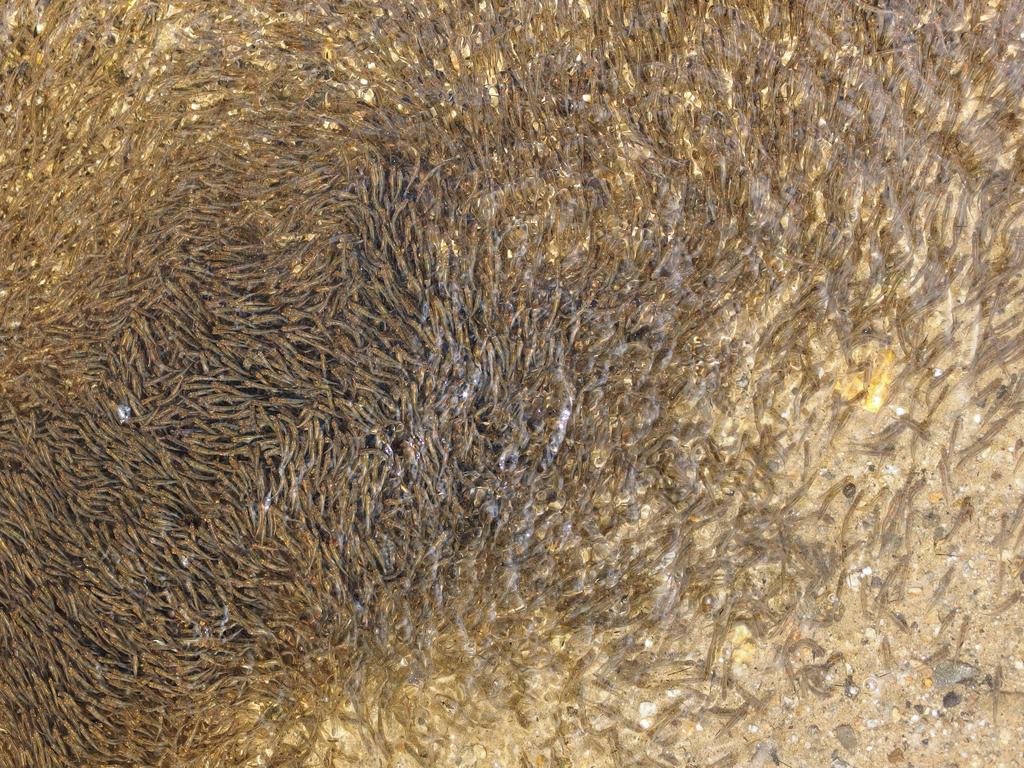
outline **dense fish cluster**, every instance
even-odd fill
[[[844,606],[839,574],[856,541],[895,563],[891,591],[910,552],[916,479],[876,507],[869,535],[849,522],[870,500],[846,477],[823,481],[816,469],[848,419],[896,387],[912,393],[914,410],[855,448],[880,458],[902,441],[949,441],[942,466],[948,482],[1024,405],[1020,308],[1024,198],[1024,6],[1019,2],[794,2],[319,0],[11,0],[0,6],[0,767],[281,766],[406,765],[449,765],[445,733],[410,714],[409,697],[443,675],[462,696],[433,699],[452,731],[512,712],[527,735],[541,702],[527,683],[544,668],[563,669],[551,744],[588,744],[620,765],[680,765],[681,719],[706,715],[722,728],[767,705],[718,664],[722,646],[738,623],[765,638],[781,627],[834,621]],[[929,415],[963,387],[987,393],[991,430],[968,444],[930,429]],[[676,707],[632,742],[613,694],[626,689],[680,688]],[[782,665],[801,696],[828,695],[828,653],[802,664],[799,645],[783,640]],[[943,369],[965,319],[975,318],[968,365]],[[586,709],[584,689],[606,692]]]

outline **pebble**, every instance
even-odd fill
[[[657,710],[657,706],[653,702],[645,701],[640,703],[638,708],[640,717],[645,718],[653,716]]]
[[[741,623],[734,626],[729,634],[727,639],[733,645],[732,658],[732,662],[736,664],[747,664],[751,662],[755,655],[755,646],[752,641],[753,635],[750,629],[744,624]]]
[[[765,768],[779,764],[778,754],[776,749],[771,743],[765,742],[758,742],[755,746],[755,751],[749,762],[749,768]]]
[[[848,724],[842,724],[835,729],[835,735],[840,744],[851,754],[856,751],[858,743],[857,735],[853,728]]]
[[[979,672],[978,668],[964,662],[946,659],[936,663],[933,669],[933,675],[934,683],[940,687],[950,687],[959,683],[974,679]]]
[[[944,708],[950,708],[958,706],[962,700],[960,694],[955,691],[949,691],[944,696],[942,702]]]

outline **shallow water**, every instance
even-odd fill
[[[1022,194],[1020,2],[909,5],[545,3],[114,2],[17,0],[0,13],[0,766],[544,766],[919,765],[1019,763],[1023,547],[1020,482]]]

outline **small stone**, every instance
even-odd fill
[[[936,686],[947,688],[962,682],[974,679],[979,671],[976,667],[960,661],[945,659],[937,663],[933,668],[933,676]]]
[[[944,708],[950,708],[958,706],[962,700],[960,694],[955,691],[949,691],[944,696],[942,702]]]
[[[897,747],[892,750],[888,755],[888,759],[891,764],[897,764],[905,760],[903,750]]]
[[[852,498],[856,493],[857,489],[855,484],[851,482],[847,482],[843,487],[842,492],[844,496],[848,499]]]
[[[754,657],[756,648],[752,641],[753,635],[747,624],[739,623],[733,627],[729,634],[727,639],[733,647],[732,654],[732,661],[736,664],[749,664]]]
[[[850,764],[841,758],[837,750],[832,752],[829,768],[850,768]]]
[[[131,415],[131,407],[126,403],[122,403],[117,406],[116,412],[119,423],[123,424],[127,422]]]
[[[755,751],[749,762],[749,768],[768,768],[780,764],[778,756],[777,750],[771,743],[765,742],[758,742],[755,746]]]
[[[848,724],[842,724],[835,729],[835,735],[837,739],[846,751],[852,754],[856,751],[858,744],[858,740],[857,735],[853,728]]]

